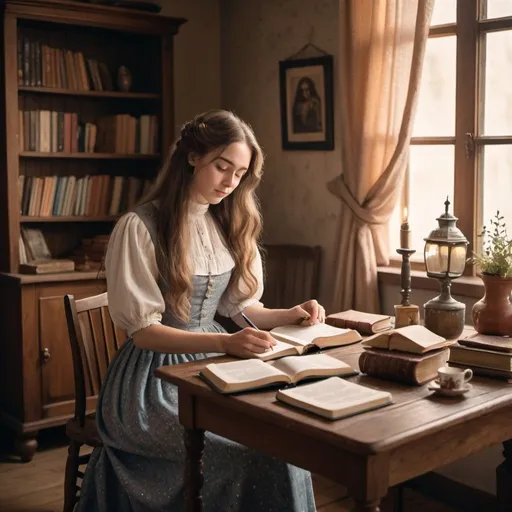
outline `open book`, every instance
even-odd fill
[[[347,364],[333,357],[323,354],[314,354],[305,356],[290,356],[268,363],[255,359],[250,359],[220,363],[210,363],[201,372],[201,376],[220,393],[232,393],[254,389],[277,384],[293,384],[305,379],[326,377],[336,375],[354,375],[359,373]]]
[[[365,339],[361,346],[376,348],[394,350],[413,353],[422,353],[452,345],[455,341],[447,340],[420,325],[411,325],[408,326],[376,334]]]
[[[319,382],[308,384],[285,390],[279,390],[276,395],[277,399],[288,404],[311,412],[332,420],[349,416],[388,405],[392,403],[392,397],[390,393],[373,389],[335,377],[332,377]]]
[[[260,354],[256,354],[256,357],[265,361],[288,355],[299,355],[312,349],[318,348],[320,349],[340,346],[352,344],[362,340],[361,334],[354,330],[337,328],[323,323],[319,323],[311,326],[291,325],[278,326],[269,332],[279,342],[272,349]]]
[[[391,328],[392,324],[390,316],[363,312],[354,310],[347,310],[345,311],[331,314],[326,317],[326,323],[335,327],[356,329],[358,331],[362,334],[371,335]]]

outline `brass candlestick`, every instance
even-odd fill
[[[395,328],[404,327],[408,325],[415,325],[419,324],[419,306],[410,304],[411,286],[411,273],[410,256],[416,252],[414,249],[404,248],[400,248],[396,251],[402,256],[401,273],[401,292],[402,300],[400,305],[395,305]]]

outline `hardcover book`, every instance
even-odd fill
[[[262,354],[256,356],[263,360],[273,359],[287,355],[299,355],[312,350],[329,348],[348,345],[356,343],[362,340],[361,335],[356,331],[352,329],[345,329],[337,328],[323,323],[319,323],[311,326],[291,325],[278,326],[269,332],[278,342],[276,346]]]
[[[342,312],[331,314],[326,317],[326,323],[333,326],[341,328],[349,328],[354,329],[365,335],[371,335],[391,328],[392,324],[391,317],[387,315],[374,314],[353,310],[347,310]]]
[[[446,347],[451,345],[455,342],[446,339],[432,332],[423,326],[419,325],[408,326],[376,334],[365,339],[362,344],[365,348],[367,347],[400,351],[418,354]]]
[[[67,259],[47,259],[43,260],[33,260],[19,265],[19,272],[25,274],[47,274],[65,272],[70,272],[75,270],[75,265],[74,261]]]
[[[305,379],[320,378],[336,375],[345,376],[354,375],[359,373],[344,362],[325,354],[310,354],[312,355],[286,357],[270,362],[265,362],[258,359],[249,359],[219,363],[208,364],[201,372],[201,377],[205,380],[215,389],[221,393],[227,394],[261,388],[278,384],[294,384]]]
[[[388,392],[376,390],[336,377],[332,377],[321,381],[299,386],[293,389],[279,390],[276,394],[277,399],[288,404],[313,413],[331,420],[335,420],[378,408],[386,406],[392,403],[392,395]]]
[[[484,349],[492,351],[508,353],[512,353],[512,338],[503,336],[483,335],[478,333],[474,333],[467,337],[459,340],[458,343],[461,345],[474,348]]]
[[[473,348],[456,344],[450,347],[450,354],[449,361],[452,362],[462,364],[474,365],[503,371],[512,372],[512,353],[502,352]]]
[[[360,371],[370,376],[415,385],[421,385],[434,379],[437,377],[437,370],[446,363],[450,351],[446,348],[426,352],[423,354],[417,354],[377,349],[367,349],[360,355],[359,362]]]

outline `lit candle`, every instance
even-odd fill
[[[412,242],[411,241],[411,232],[410,227],[408,221],[408,212],[406,206],[403,213],[403,221],[400,228],[400,247],[403,249],[411,249]]]

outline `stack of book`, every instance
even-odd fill
[[[472,369],[474,374],[509,380],[512,380],[512,338],[508,337],[485,335],[474,332],[467,336],[459,339],[457,343],[450,347],[450,354],[448,362],[451,366],[463,367]]]
[[[359,366],[361,372],[371,376],[414,385],[422,385],[436,378],[438,368],[445,364],[449,355],[448,346],[454,343],[432,332],[420,325],[411,325],[402,328],[389,330],[366,338],[361,345],[365,348],[359,359]]]
[[[90,238],[82,238],[80,247],[79,247],[73,251],[69,258],[75,262],[76,270],[87,271],[101,270],[109,241],[109,234],[103,234]]]
[[[437,377],[437,370],[446,363],[449,353],[448,346],[453,343],[421,326],[413,325],[393,330],[393,319],[386,315],[374,314],[353,310],[348,310],[342,312],[331,314],[326,317],[326,323],[337,327],[357,329],[361,334],[368,336],[361,345],[365,348],[359,359],[359,365],[361,372],[374,377],[415,385],[421,385]]]

